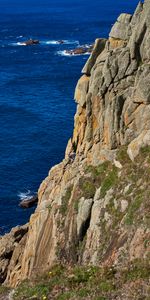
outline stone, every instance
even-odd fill
[[[65,53],[71,55],[81,55],[87,53],[91,54],[89,53],[91,53],[93,49],[93,45],[87,45],[89,46],[86,45],[84,46],[78,47],[74,49],[70,50],[65,50]]]
[[[143,3],[140,1],[138,4],[136,9],[131,20],[131,25],[135,26],[136,24],[137,23],[138,23],[141,12],[142,14],[143,8]]]
[[[114,160],[114,164],[117,168],[122,169],[123,167],[121,163],[115,159]]]
[[[140,74],[138,77],[137,84],[134,90],[133,89],[132,97],[134,102],[139,103],[150,104],[150,66],[144,65]]]
[[[101,53],[104,50],[105,46],[107,40],[105,39],[96,39],[93,50],[90,57],[89,58],[86,63],[82,70],[82,74],[83,73],[89,76],[91,74],[91,70],[95,63],[97,58]]]
[[[6,279],[9,266],[13,253],[15,249],[22,239],[26,234],[28,230],[28,225],[23,225],[25,226],[18,226],[12,229],[10,233],[6,234],[2,237],[0,239],[0,283],[3,283],[5,280]]]
[[[110,34],[108,35],[112,38],[123,40],[126,41],[124,40],[129,40],[129,38],[131,34],[131,29],[130,25],[131,17],[133,17],[129,14],[122,14],[118,17],[117,21],[112,28]]]
[[[110,42],[109,46],[111,50],[118,48],[121,48],[126,46],[127,44],[128,43],[124,40],[118,39],[120,38],[109,37],[109,44]]]
[[[64,44],[65,43],[64,40],[58,40],[59,45],[60,44]]]
[[[39,40],[29,39],[29,40],[19,43],[26,46],[36,45],[41,43],[40,42]]]
[[[79,240],[82,240],[84,236],[84,233],[83,235],[86,226],[89,226],[88,223],[90,219],[91,212],[93,201],[93,199],[87,199],[81,198],[78,205],[78,209],[77,222],[77,234],[79,238]]]
[[[125,212],[128,207],[128,201],[126,200],[121,200],[121,211],[122,213]]]
[[[76,102],[80,104],[81,107],[82,105],[82,108],[85,104],[86,100],[86,96],[88,92],[89,84],[89,77],[88,77],[85,75],[83,75],[79,80],[76,87],[75,92],[74,99],[75,97]]]
[[[36,203],[37,205],[38,200],[38,196],[36,194],[35,196],[28,198],[30,199],[25,199],[20,202],[19,206],[23,208],[30,208],[34,206]]]
[[[145,131],[141,131],[143,132],[129,144],[127,152],[131,160],[134,161],[135,157],[138,155],[141,148],[146,146],[150,146],[150,130],[143,130]]]

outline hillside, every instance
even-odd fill
[[[148,265],[150,249],[149,244],[150,232],[149,219],[150,207],[149,203],[150,189],[149,179],[150,171],[150,2],[145,0],[144,5],[140,2],[133,16],[126,14],[121,14],[112,28],[108,39],[97,39],[92,53],[82,71],[83,75],[79,80],[75,92],[75,99],[77,103],[77,111],[75,116],[73,136],[68,143],[64,160],[58,165],[52,168],[47,177],[42,183],[38,192],[38,205],[28,224],[22,227],[15,228],[8,234],[0,238],[0,282],[15,288],[22,281],[28,279],[35,283],[36,276],[52,272],[56,281],[45,294],[38,294],[37,299],[119,299],[149,299],[148,281],[150,273]],[[85,295],[79,295],[77,291],[90,285],[90,291]],[[63,281],[59,281],[53,269],[56,265],[66,269],[60,270],[58,276]],[[61,293],[69,293],[65,298],[58,298],[56,286]],[[19,299],[30,299],[32,298],[22,298],[19,293]],[[104,282],[105,288],[99,285]],[[69,287],[66,291],[64,287]],[[68,284],[73,281],[72,285]],[[74,265],[78,270],[74,269]]]

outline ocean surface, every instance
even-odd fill
[[[76,83],[80,76],[81,70],[89,55],[73,56],[66,55],[65,50],[74,48],[80,45],[91,44],[98,37],[107,37],[113,23],[121,12],[133,12],[139,0],[92,0],[0,0],[0,235],[9,231],[11,227],[27,222],[34,209],[23,210],[18,205],[20,200],[37,192],[40,183],[47,175],[50,168],[62,160],[67,142],[72,135],[73,125],[73,119],[76,107],[73,97]],[[30,38],[41,40],[41,44],[26,47],[19,44]],[[56,42],[63,39],[65,43],[61,45]]]

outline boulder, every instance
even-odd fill
[[[85,75],[83,75],[79,80],[75,90],[75,94],[74,97],[77,103],[81,104],[79,105],[83,107],[85,105],[86,99],[86,95],[88,91],[89,85],[89,77]]]
[[[118,17],[117,21],[112,28],[110,33],[109,36],[116,39],[125,40],[129,40],[129,38],[131,34],[131,28],[130,24],[131,18],[132,16],[129,14],[122,14]]]
[[[106,44],[107,39],[106,39],[100,38],[102,39],[96,39],[93,50],[83,69],[82,68],[82,73],[86,73],[84,74],[89,75],[91,74],[91,70],[95,63],[97,58],[101,53],[104,49]]]
[[[32,45],[36,45],[40,43],[40,41],[38,40],[30,39],[28,40],[20,43],[20,44],[28,46]]]
[[[58,44],[64,44],[64,40],[58,40]]]
[[[5,281],[7,274],[8,267],[13,254],[13,252],[15,248],[20,242],[28,230],[28,225],[23,225],[25,226],[18,226],[12,229],[10,233],[6,234],[2,237],[0,239],[0,283],[2,283]]]
[[[29,208],[35,205],[38,201],[38,196],[36,195],[30,198],[27,198],[21,201],[19,205],[20,207],[25,208]]]
[[[87,53],[91,53],[93,49],[93,45],[88,45],[90,46],[84,46],[78,47],[74,49],[70,50],[69,50],[64,51],[68,54],[73,55],[79,55]]]

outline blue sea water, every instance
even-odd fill
[[[76,107],[73,99],[74,89],[82,68],[86,61],[88,55],[68,57],[64,55],[64,50],[73,48],[79,45],[90,44],[98,37],[107,37],[113,23],[121,12],[133,12],[139,0],[92,0],[0,0],[0,235],[8,231],[12,227],[26,222],[34,209],[23,210],[18,206],[20,199],[36,192],[41,182],[46,176],[51,166],[60,162],[63,157],[67,141],[72,134],[73,126],[73,119]],[[41,44],[28,47],[21,46],[18,44],[30,38],[39,39]],[[63,40],[67,41],[62,46],[54,41]]]

